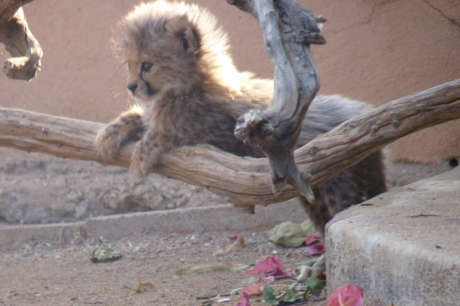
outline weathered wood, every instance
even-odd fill
[[[19,8],[35,0],[0,0],[0,21],[7,21],[11,19]]]
[[[310,182],[314,186],[341,172],[387,144],[410,133],[441,123],[460,118],[460,79],[458,79],[410,96],[393,101],[361,116],[349,120],[328,133],[321,136],[296,151],[296,162],[303,173],[310,173]],[[218,194],[229,197],[232,203],[249,206],[279,202],[297,196],[296,191],[289,187],[276,194],[272,193],[268,159],[241,158],[215,149],[209,146],[198,146],[194,147],[184,147],[164,155],[157,173],[192,184],[205,187]],[[27,151],[40,152],[62,157],[103,162],[96,153],[93,142],[97,132],[104,124],[53,116],[13,109],[0,108],[0,145]],[[121,156],[111,161],[110,164],[128,167],[133,146],[128,146],[122,152]]]
[[[21,6],[33,0],[0,0],[0,40],[5,46],[6,50],[10,53],[12,57],[6,60],[3,67],[4,72],[9,78],[14,79],[30,80],[35,77],[40,70],[43,53],[39,43],[29,29],[28,25]]]
[[[251,110],[238,119],[235,129],[235,135],[244,142],[262,149],[269,159],[274,190],[279,191],[288,183],[292,185],[311,202],[315,199],[311,188],[307,185],[304,177],[298,170],[295,163],[293,153],[301,127],[301,123],[310,104],[319,89],[319,82],[317,72],[310,54],[309,43],[326,43],[321,34],[315,17],[295,1],[291,0],[228,0],[228,2],[251,14],[259,21],[267,52],[270,56],[274,65],[274,94],[271,106],[264,110]]]

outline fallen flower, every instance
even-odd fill
[[[285,270],[283,269],[283,265],[280,259],[276,256],[268,256],[267,258],[260,262],[252,269],[247,271],[248,274],[252,274],[254,275],[258,274],[263,273],[265,277],[272,276],[276,277],[279,276],[287,276],[291,274],[291,272],[289,269]]]
[[[246,293],[249,297],[253,296],[257,296],[262,295],[263,291],[263,286],[261,287],[260,285],[256,284],[252,284],[245,287],[241,290],[240,294]]]
[[[317,242],[321,242],[321,236],[318,234],[313,234],[311,235],[306,238],[305,245],[307,245],[308,246],[313,244]]]
[[[248,293],[244,292],[241,293],[241,297],[240,299],[236,305],[237,306],[251,306]]]
[[[359,287],[353,284],[347,284],[335,290],[329,298],[328,297],[327,306],[362,306],[364,298],[363,297],[363,290]]]
[[[320,255],[324,253],[325,251],[325,246],[323,242],[318,242],[312,245],[307,247],[306,250],[309,255],[314,256]]]

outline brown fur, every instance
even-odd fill
[[[137,176],[144,177],[156,166],[163,153],[180,146],[207,143],[229,152],[242,156],[262,157],[263,153],[244,144],[234,137],[233,130],[237,118],[251,108],[264,108],[271,99],[274,83],[270,80],[255,79],[250,73],[237,71],[229,54],[226,35],[217,25],[215,18],[205,10],[195,5],[160,0],[135,7],[120,24],[117,42],[118,53],[127,64],[129,71],[128,88],[140,107],[135,107],[121,115],[100,132],[96,140],[96,145],[101,155],[107,158],[113,157],[127,141],[138,141],[132,157],[130,169]],[[385,190],[383,170],[380,151],[315,189],[321,205],[314,206],[301,199],[303,206],[318,228],[323,229],[326,222],[338,211],[371,197]],[[321,96],[314,100],[307,114],[298,143],[302,145],[344,121],[369,109],[365,104],[338,96]]]

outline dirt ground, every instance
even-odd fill
[[[228,296],[233,290],[258,281],[257,277],[246,274],[245,270],[271,254],[279,256],[287,268],[294,268],[294,264],[307,258],[305,248],[285,249],[270,243],[266,236],[266,227],[252,232],[206,232],[181,234],[139,233],[135,236],[126,237],[119,241],[105,242],[123,254],[123,258],[117,261],[96,264],[90,261],[91,252],[99,243],[94,237],[64,248],[60,248],[38,241],[24,245],[21,249],[0,251],[0,305],[210,305],[213,300],[215,305],[235,305],[240,295]],[[200,188],[153,175],[143,182],[135,181],[125,169],[101,166],[95,163],[61,159],[35,154],[9,154],[0,161],[0,225],[29,224],[78,221],[88,217],[142,211],[205,206],[227,203],[223,199]],[[187,266],[210,263],[232,264],[233,268],[229,270],[205,272],[179,276],[174,272]],[[245,237],[245,248],[236,247],[223,256],[213,255],[234,235]],[[277,282],[275,286],[286,286],[294,282],[291,278]],[[251,300],[252,305],[264,305],[260,296]],[[139,283],[147,284],[142,292],[135,293]],[[319,305],[316,300],[296,305]],[[231,300],[224,303],[217,303],[218,297]]]
[[[91,252],[99,242],[87,240],[84,244],[61,249],[53,249],[45,244],[29,245],[18,251],[1,254],[0,305],[195,305],[235,305],[239,299],[238,295],[228,295],[235,289],[257,282],[257,277],[246,274],[247,269],[269,255],[277,255],[283,262],[286,268],[294,268],[296,263],[308,258],[304,248],[287,249],[271,244],[263,231],[236,233],[232,232],[160,235],[153,233],[147,233],[134,237],[128,237],[109,245],[123,253],[123,259],[106,263],[94,263],[90,261]],[[232,264],[235,269],[231,270],[203,272],[186,275],[176,275],[176,271],[187,266],[211,263]],[[224,255],[214,255],[228,240],[230,235],[238,235],[245,238],[245,247],[236,247]],[[312,298],[310,302],[295,304],[316,306],[323,305],[326,300],[322,298]],[[286,287],[294,282],[291,278],[274,282],[272,287],[281,286]],[[261,301],[262,297],[255,297],[251,299],[251,305],[268,305]],[[136,288],[140,282],[145,285],[141,293],[136,293]],[[216,303],[220,296],[231,300],[225,303]]]
[[[307,259],[305,248],[287,249],[268,242],[265,228],[249,232],[206,232],[179,234],[143,233],[106,243],[123,253],[123,259],[114,262],[95,264],[90,261],[91,251],[100,243],[93,238],[65,248],[57,248],[42,242],[27,244],[16,250],[0,250],[0,305],[212,305],[221,305],[218,298],[231,299],[222,305],[236,305],[239,295],[227,296],[235,289],[257,282],[257,278],[246,273],[247,269],[269,255],[278,255],[287,268],[293,269],[296,263]],[[60,159],[36,154],[6,154],[0,161],[0,225],[29,224],[78,221],[88,217],[142,211],[204,206],[224,204],[225,200],[200,188],[153,175],[143,182],[135,181],[124,168],[106,167],[94,163]],[[446,166],[421,170],[416,167],[389,167],[390,185],[398,185],[443,171]],[[204,272],[178,276],[174,272],[187,266],[210,263],[231,264],[233,268],[229,270]],[[242,248],[237,247],[221,257],[213,254],[234,235],[243,236],[247,244]],[[325,305],[325,297],[296,305]],[[293,283],[292,279],[278,281],[274,286],[287,286]],[[265,305],[260,297],[251,298],[252,305]],[[145,285],[141,292],[135,293],[140,283]]]

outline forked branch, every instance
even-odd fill
[[[293,154],[303,119],[308,108],[319,88],[318,76],[309,49],[311,43],[321,44],[326,42],[320,33],[316,18],[294,0],[227,0],[232,4],[254,16],[259,22],[265,44],[265,49],[270,56],[274,65],[274,94],[271,105],[265,110],[254,109],[244,114],[239,118],[235,128],[235,136],[247,143],[262,149],[269,159],[274,191],[279,192],[288,183],[295,187],[299,193],[305,196],[311,202],[315,201],[312,190],[306,183],[305,177],[299,172],[295,163]]]
[[[311,174],[310,183],[314,186],[350,167],[379,149],[397,139],[413,132],[441,123],[460,118],[460,78],[416,94],[393,101],[370,112],[349,120],[328,133],[320,136],[295,152],[296,161],[301,172]],[[283,201],[296,196],[297,192],[291,188],[286,188],[275,195],[272,191],[268,160],[264,158],[259,159],[238,157],[215,149],[209,146],[197,146],[195,147],[184,147],[165,155],[162,159],[157,173],[192,184],[205,187],[216,193],[230,198],[230,202],[240,205],[251,206],[258,204],[267,204]],[[103,162],[96,153],[93,142],[97,132],[104,124],[5,108],[0,108],[0,145],[27,151],[40,152],[62,157]],[[111,161],[110,164],[128,167],[133,147],[128,146],[122,152],[121,156]]]

